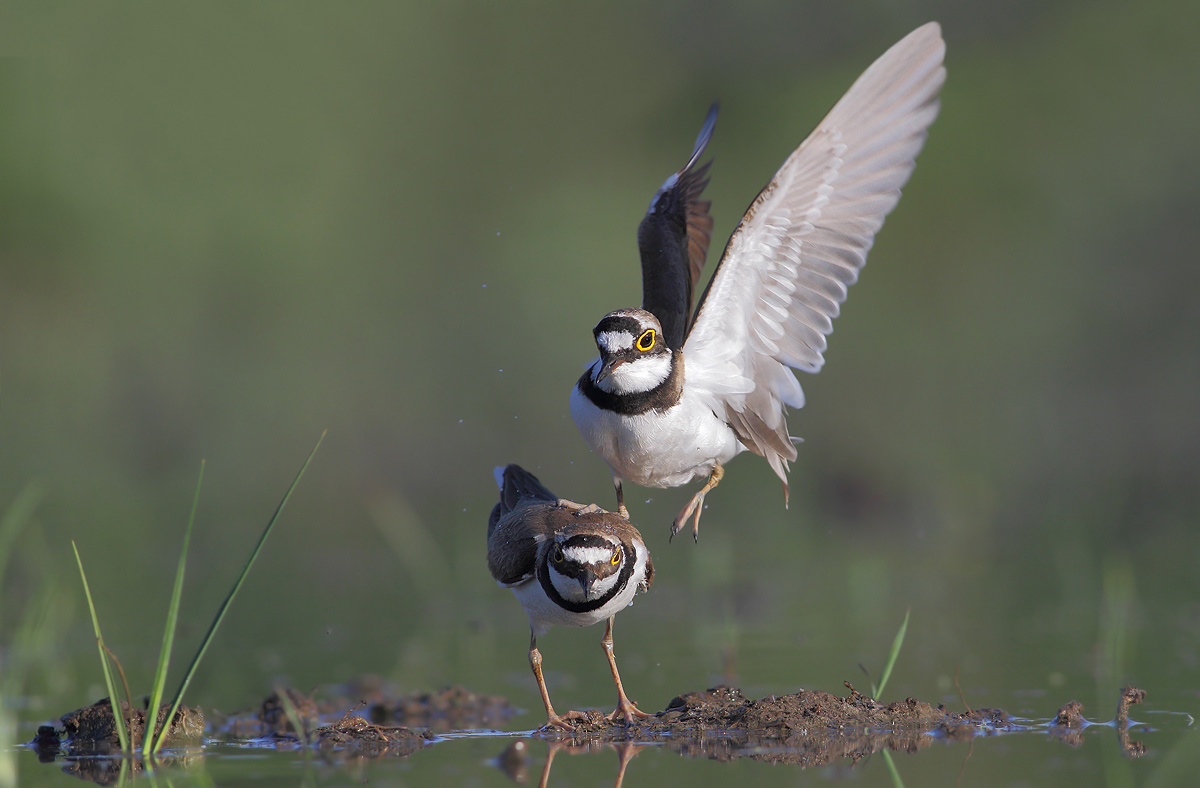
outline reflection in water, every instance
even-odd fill
[[[123,757],[119,755],[109,756],[76,756],[63,758],[62,772],[99,785],[124,784],[131,778],[143,774],[149,774],[145,761],[138,757]],[[196,771],[203,767],[205,760],[204,752],[199,749],[192,749],[153,758],[153,771],[180,770]],[[45,758],[43,753],[39,753],[39,760],[53,762],[54,758]]]
[[[1122,691],[1115,718],[1109,722],[1089,722],[1078,702],[1065,703],[1053,720],[1018,720],[1000,710],[978,709],[958,714],[914,699],[884,705],[851,689],[844,698],[815,690],[750,700],[735,688],[722,687],[680,696],[653,718],[629,725],[614,724],[598,711],[580,713],[583,718],[571,731],[547,727],[518,738],[490,762],[520,785],[533,780],[529,741],[536,739],[546,742],[547,754],[538,776],[538,786],[547,786],[555,758],[562,752],[572,755],[598,753],[611,749],[619,755],[614,785],[621,786],[630,762],[645,747],[656,747],[688,757],[724,762],[742,758],[805,767],[841,764],[852,767],[874,754],[895,751],[915,753],[937,743],[971,742],[986,736],[1026,733],[1048,736],[1076,748],[1089,727],[1114,729],[1121,753],[1128,759],[1140,758],[1147,750],[1143,742],[1131,739],[1131,732],[1144,725],[1129,719],[1129,708],[1144,699],[1144,691],[1128,687]],[[223,741],[250,748],[267,746],[306,759],[315,753],[320,762],[369,780],[369,762],[394,762],[412,755],[422,763],[461,739],[479,740],[511,735],[492,730],[464,730],[437,737],[431,732],[375,723],[350,711],[332,723],[304,729],[301,733],[276,731],[266,738],[242,737],[227,732],[206,744]],[[145,770],[141,759],[75,751],[54,727],[44,725],[30,745],[44,762],[60,762],[65,772],[99,784],[119,783]],[[155,762],[156,769],[193,768],[205,764],[207,748],[172,752]]]
[[[678,697],[663,713],[641,724],[626,726],[609,725],[597,711],[588,716],[588,723],[568,732],[547,726],[530,735],[547,740],[549,749],[539,785],[546,785],[555,755],[564,750],[571,754],[592,753],[612,746],[621,756],[616,784],[621,785],[628,762],[645,746],[658,746],[688,757],[725,761],[743,758],[809,767],[841,762],[853,765],[877,752],[900,751],[914,753],[937,742],[965,741],[973,745],[977,738],[1002,734],[1043,733],[1074,747],[1081,744],[1086,727],[1110,727],[1116,730],[1122,755],[1136,759],[1146,752],[1144,744],[1130,740],[1129,730],[1140,725],[1128,719],[1129,705],[1142,702],[1144,691],[1128,687],[1122,692],[1115,720],[1107,723],[1091,723],[1082,716],[1083,705],[1073,701],[1064,705],[1052,721],[1017,720],[1001,710],[977,709],[960,714],[911,699],[885,706],[853,690],[845,699],[820,692],[802,692],[795,695],[746,700],[737,689],[720,688]],[[528,780],[528,744],[518,739],[494,763],[518,783]]]
[[[618,753],[619,759],[614,788],[621,788],[629,762],[644,748],[652,745],[629,742],[602,742],[597,739],[578,743],[553,740],[547,742],[547,755],[539,777],[538,788],[547,788],[555,756],[562,752],[572,755],[595,754],[610,748]],[[520,784],[527,783],[529,776],[529,766],[528,745],[525,740],[519,739],[506,748],[494,761],[495,765],[514,781]]]
[[[1119,746],[1123,756],[1130,759],[1140,758],[1146,751],[1145,745],[1139,741],[1132,741],[1129,735],[1130,727],[1136,727],[1140,724],[1129,720],[1129,709],[1133,705],[1142,703],[1145,697],[1145,690],[1127,686],[1121,691],[1115,718],[1111,722],[1103,723],[1090,722],[1082,716],[1083,706],[1077,701],[1072,701],[1062,706],[1054,719],[1047,726],[1048,734],[1071,747],[1078,747],[1083,741],[1083,731],[1089,727],[1097,726],[1114,728],[1117,733]]]

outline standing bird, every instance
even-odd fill
[[[555,497],[534,476],[515,464],[496,471],[501,498],[491,513],[488,526],[488,563],[490,572],[501,586],[511,588],[529,616],[531,632],[529,659],[548,717],[547,725],[570,729],[570,720],[583,717],[582,713],[572,711],[560,716],[553,710],[541,669],[542,659],[535,640],[553,625],[581,627],[608,620],[602,643],[618,693],[618,706],[607,718],[613,721],[648,717],[625,694],[614,657],[612,633],[614,615],[631,604],[637,591],[648,591],[653,577],[653,564],[639,532],[626,518],[592,505],[585,506]]]
[[[712,225],[708,201],[700,200],[709,165],[695,166],[711,136],[717,109],[713,104],[687,165],[663,182],[638,230],[643,279],[643,308],[612,311],[595,326],[594,335],[600,354],[571,391],[571,413],[584,438],[611,468],[620,513],[627,516],[621,480],[665,489],[709,477],[672,523],[672,538],[690,519],[696,537],[704,498],[723,478],[723,465],[747,448],[765,458],[783,483],[786,507],[788,463],[796,458],[795,439],[788,434],[785,406],[802,408],[805,396],[790,368],[815,373],[822,367],[827,334],[887,215],[896,205],[939,108],[938,92],[945,79],[944,46],[937,23],[928,23],[909,34],[872,64],[787,160],[750,206],[735,229],[695,313],[691,315],[693,290],[705,261]]]

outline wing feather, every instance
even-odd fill
[[[803,392],[790,368],[817,373],[823,364],[827,337],[850,285],[854,284],[887,214],[895,207],[939,108],[937,95],[945,78],[943,43],[937,23],[929,23],[909,34],[870,66],[802,144],[791,154],[739,223],[703,296],[684,347],[689,385],[730,422],[744,446],[764,456],[786,485],[787,464],[797,456],[787,430],[785,405],[803,406]]]
[[[494,507],[489,517],[487,537],[488,548],[487,557],[490,573],[503,586],[519,585],[533,577],[539,541],[544,540],[547,527],[547,514],[558,500],[534,475],[517,465],[512,464],[494,471],[500,490],[500,500]]]
[[[689,331],[694,289],[706,260],[713,222],[709,213],[710,201],[700,199],[708,180],[707,175],[710,162],[697,166],[714,128],[719,106],[715,103],[711,106],[686,166],[668,178],[656,193],[638,229],[638,241],[643,277],[643,307],[659,320],[668,346],[674,349],[681,347]]]

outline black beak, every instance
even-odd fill
[[[596,376],[594,382],[598,383],[609,377],[618,366],[626,362],[624,358],[615,357],[609,357],[603,361],[602,367]]]

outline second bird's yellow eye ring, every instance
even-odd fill
[[[636,347],[639,351],[645,352],[650,350],[655,346],[656,333],[654,329],[647,329],[637,338]]]
[[[614,554],[610,562],[614,567],[620,563],[622,556],[622,552],[619,548]]]

